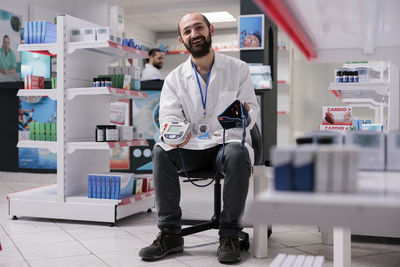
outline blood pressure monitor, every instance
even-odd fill
[[[171,122],[166,124],[165,129],[163,133],[163,140],[166,144],[173,145],[178,145],[184,142],[189,132],[189,128],[190,124],[189,123],[181,122]]]

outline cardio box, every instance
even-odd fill
[[[322,107],[322,121],[324,125],[333,125],[337,124],[348,125],[352,125],[352,107],[348,106],[326,106]]]
[[[346,132],[350,130],[350,125],[320,125],[319,128],[320,131],[329,131],[342,132]]]

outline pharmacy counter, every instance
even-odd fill
[[[379,236],[385,236],[400,237],[400,185],[399,172],[359,172],[358,187],[358,194],[329,194],[282,192],[268,190],[260,193],[248,209],[244,217],[245,223],[252,223],[256,225],[286,224],[305,225],[315,225],[334,228],[334,267],[346,267],[351,265],[351,228],[357,233],[361,233]],[[267,246],[268,241],[265,237],[263,254],[255,257],[267,257],[268,253]]]

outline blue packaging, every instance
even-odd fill
[[[96,180],[96,176],[95,175],[91,175],[92,179],[91,180],[91,184],[92,192],[91,196],[92,198],[96,198],[97,194]]]
[[[101,176],[101,197],[102,199],[106,199],[106,178],[105,176]]]
[[[121,178],[120,176],[116,176],[115,189],[115,194],[114,199],[119,199],[120,194]]]
[[[90,175],[88,175],[88,198],[92,198],[92,176]]]
[[[115,199],[116,183],[116,178],[115,176],[111,176],[111,188],[110,197],[111,199]]]
[[[297,148],[294,153],[293,166],[293,173],[294,189],[297,191],[305,191],[309,192],[314,191],[314,162],[316,147],[314,146],[308,146],[304,145]]]
[[[101,176],[97,175],[99,176],[96,176],[96,198],[101,198]]]
[[[25,44],[29,44],[28,33],[29,31],[28,26],[28,22],[25,22],[24,25],[24,32],[23,36],[24,38],[24,42]]]
[[[123,47],[124,46],[128,46],[128,39],[124,38],[122,42]]]
[[[106,193],[105,198],[108,199],[112,198],[111,197],[111,177],[109,176],[107,176],[105,177],[106,181],[106,189],[105,187]]]
[[[358,123],[358,130],[362,130],[362,125],[364,124],[364,120],[359,120]]]
[[[133,48],[134,47],[134,43],[133,39],[129,39],[128,46]]]
[[[365,124],[371,124],[371,120],[365,120]]]
[[[275,190],[280,191],[288,191],[292,190],[293,186],[292,175],[292,164],[293,154],[294,148],[275,148],[271,151],[272,153],[272,164],[274,167],[274,186]]]

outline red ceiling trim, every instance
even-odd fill
[[[270,18],[273,21],[284,31],[285,31],[292,40],[297,46],[301,50],[308,60],[310,60],[317,57],[317,54],[312,45],[308,37],[300,26],[287,7],[283,0],[253,0],[261,7]]]

